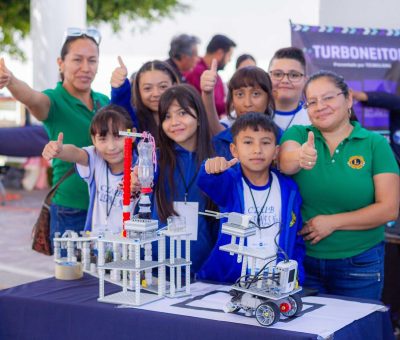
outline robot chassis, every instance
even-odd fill
[[[237,254],[237,261],[242,264],[241,276],[232,287],[230,291],[231,299],[224,308],[225,312],[235,313],[243,310],[246,316],[255,316],[256,320],[263,326],[270,326],[279,321],[281,315],[289,318],[297,316],[301,313],[303,305],[300,295],[298,293],[303,289],[297,285],[297,271],[298,265],[296,261],[287,259],[269,268],[272,273],[272,277],[268,276],[265,268],[269,260],[274,259],[274,256],[266,256],[261,249],[255,249],[245,245],[246,238],[256,234],[256,226],[250,222],[251,216],[235,213],[218,213],[211,211],[206,211],[205,215],[212,216],[218,219],[228,216],[228,221],[222,224],[222,228],[221,232],[231,236],[231,243],[220,246],[220,250],[228,252],[232,255]],[[259,273],[256,273],[255,267],[257,258],[261,260],[266,264]],[[246,275],[248,268],[248,263],[251,263],[250,275]]]

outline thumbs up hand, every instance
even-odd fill
[[[315,165],[317,161],[317,151],[315,147],[314,135],[312,131],[309,131],[307,141],[301,146],[299,154],[299,163],[300,167],[307,170],[311,170]]]
[[[208,159],[205,164],[205,169],[208,175],[209,174],[216,174],[221,173],[225,171],[240,161],[236,158],[234,158],[229,161],[227,160],[223,157],[213,157],[215,158]]]
[[[2,89],[7,86],[8,86],[10,82],[12,77],[12,73],[8,70],[5,64],[5,62],[3,58],[1,58],[0,61],[0,89]]]
[[[201,90],[206,93],[210,93],[214,91],[215,86],[217,79],[217,68],[218,64],[216,59],[212,60],[211,68],[208,70],[204,71],[202,75],[201,74],[200,84]]]
[[[58,137],[57,141],[51,141],[47,143],[42,153],[42,155],[46,160],[50,160],[57,157],[62,151],[63,149],[63,134],[61,131],[58,136]]]
[[[124,82],[127,77],[128,72],[126,67],[121,57],[119,56],[118,55],[118,60],[119,66],[116,68],[114,70],[111,77],[110,83],[113,88],[119,88]]]

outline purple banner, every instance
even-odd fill
[[[301,48],[305,54],[307,62],[308,75],[322,69],[333,71],[343,76],[350,87],[358,91],[380,91],[395,93],[397,82],[400,77],[400,30],[393,30],[358,28],[347,28],[327,26],[309,26],[291,23],[291,34],[292,46]],[[360,103],[355,103],[354,108],[361,124],[367,128],[377,130],[387,130],[389,122],[387,109],[363,108]]]

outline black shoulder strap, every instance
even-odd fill
[[[51,202],[51,200],[55,193],[58,188],[62,182],[75,172],[75,170],[73,166],[72,168],[67,171],[58,181],[51,189],[48,193],[45,199],[45,203],[49,205]]]

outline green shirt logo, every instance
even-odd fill
[[[351,168],[356,169],[360,169],[364,167],[365,163],[365,161],[363,157],[361,156],[353,156],[351,157],[350,157],[347,163]]]

